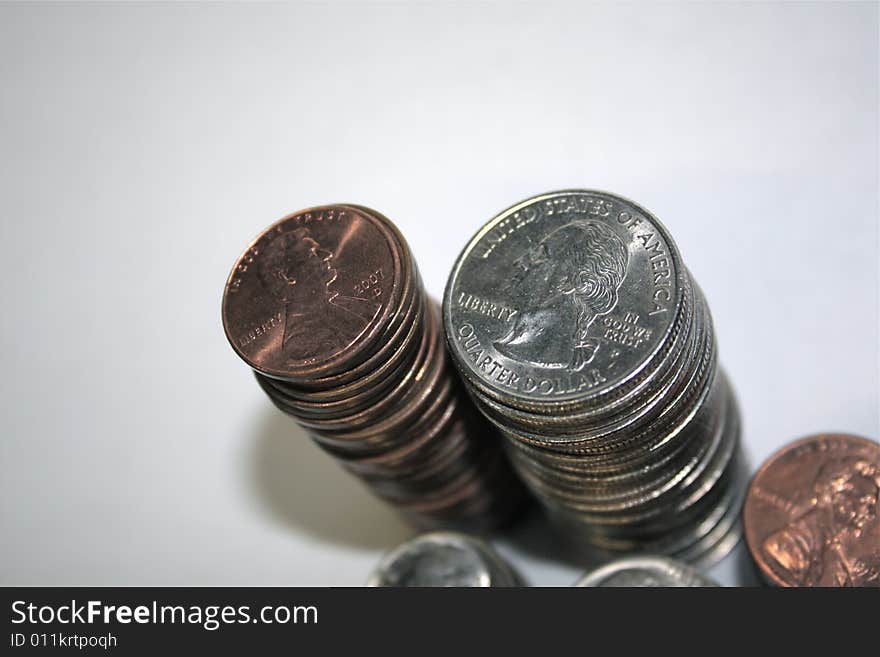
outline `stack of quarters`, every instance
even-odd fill
[[[708,561],[725,553],[738,539],[738,510],[746,475],[739,448],[740,420],[735,398],[718,362],[712,322],[707,305],[665,228],[646,210],[623,198],[601,192],[575,190],[541,195],[512,207],[484,225],[459,256],[446,289],[443,312],[449,347],[456,364],[480,410],[507,437],[506,446],[517,472],[565,534],[599,553],[646,551]]]

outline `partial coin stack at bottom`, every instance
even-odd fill
[[[447,286],[443,311],[449,349],[479,408],[505,435],[508,451],[519,474],[565,533],[597,551],[648,551],[693,560],[720,556],[736,542],[738,508],[746,475],[739,447],[740,416],[728,381],[719,367],[710,311],[665,228],[649,212],[630,201],[608,193],[574,190],[533,197],[501,213],[478,232],[460,255]]]
[[[518,573],[486,542],[464,534],[443,531],[423,534],[400,545],[385,556],[368,580],[367,585],[373,587],[512,587],[525,585]]]
[[[225,332],[235,351],[255,372],[258,383],[278,408],[292,416],[322,448],[365,482],[376,495],[390,503],[419,526],[458,526],[479,531],[508,521],[522,499],[522,491],[490,426],[474,411],[447,361],[437,305],[427,298],[407,244],[392,223],[374,211],[357,206],[337,205],[310,209],[291,214],[264,231],[239,258],[227,282],[222,306]]]
[[[605,588],[622,587],[630,588],[635,587],[673,587],[677,588],[688,587],[719,587],[718,583],[686,564],[669,558],[649,555],[627,557],[612,561],[584,575],[575,585],[579,587],[601,587]]]

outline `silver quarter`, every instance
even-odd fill
[[[467,245],[453,270],[445,296],[445,324],[450,346],[469,374],[489,395],[529,403],[584,401],[623,384],[646,367],[671,332],[682,302],[682,268],[676,249],[662,226],[646,210],[623,198],[601,191],[562,191],[532,198],[503,212],[485,226]]]

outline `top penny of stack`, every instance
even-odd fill
[[[743,524],[748,549],[762,576],[770,584],[789,587],[814,586],[837,586],[880,587],[880,445],[864,438],[843,434],[823,434],[805,438],[788,445],[768,459],[752,480],[743,509]]]
[[[400,239],[388,225],[363,210],[347,205],[302,211],[285,217],[263,232],[241,256],[228,280],[223,302],[223,324],[229,341],[242,359],[255,370],[270,377],[307,381],[345,371],[371,355],[391,322],[401,294],[406,274],[400,258]],[[285,308],[293,309],[294,317],[285,316]]]

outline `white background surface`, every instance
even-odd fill
[[[878,12],[876,3],[787,5],[300,5],[264,6],[0,5],[0,196],[5,270],[0,280],[3,376],[0,380],[0,584],[143,584],[359,585],[385,550],[412,534],[388,508],[371,498],[268,402],[223,336],[219,317],[223,283],[237,255],[263,227],[294,209],[338,200],[370,205],[394,219],[411,243],[430,292],[439,296],[456,255],[470,236],[495,213],[532,194],[568,187],[606,188],[642,202],[669,227],[714,313],[722,357],[743,405],[746,446],[755,465],[788,440],[827,429],[878,437]],[[539,548],[553,540],[522,529],[497,544],[535,584],[569,585],[580,572]],[[714,571],[728,584],[738,580],[730,559]]]

